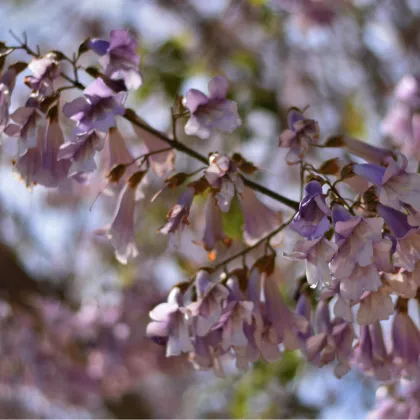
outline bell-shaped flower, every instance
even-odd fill
[[[171,234],[179,232],[182,232],[183,228],[189,223],[188,219],[190,211],[193,201],[195,193],[195,189],[192,187],[187,187],[185,191],[181,195],[176,205],[168,212],[167,216],[167,220],[166,224],[161,227],[158,231],[163,234]]]
[[[306,341],[306,353],[309,360],[320,366],[328,364],[336,359],[337,363],[334,369],[335,375],[340,378],[346,374],[350,369],[349,360],[352,350],[352,345],[354,337],[354,331],[351,323],[347,322],[340,318],[335,318],[332,322],[330,316],[328,302],[322,299],[318,305],[315,316],[315,334]]]
[[[277,333],[272,323],[267,319],[266,312],[266,306],[261,301],[261,282],[264,275],[257,266],[254,266],[250,272],[247,284],[247,300],[253,303],[252,324],[245,324],[244,328],[245,334],[248,340],[247,353],[247,361],[254,362],[258,360],[259,356],[268,363],[273,362],[280,359],[281,355],[279,348],[280,341]]]
[[[37,139],[39,127],[43,127],[45,124],[45,115],[39,110],[38,105],[34,98],[30,98],[24,107],[18,108],[9,118],[15,122],[8,125],[3,132],[9,136],[19,137],[18,144],[18,152],[19,156],[25,154],[28,149],[37,147]]]
[[[286,156],[286,162],[289,164],[295,164],[302,160],[302,159],[308,150],[311,144],[317,143],[319,138],[319,128],[318,123],[314,120],[305,118],[302,112],[294,108],[289,111],[288,118],[288,124],[289,128],[282,132],[279,139],[279,148],[288,148],[289,150]]]
[[[406,75],[400,80],[395,89],[394,96],[396,100],[382,122],[381,127],[383,134],[390,136],[394,144],[400,147],[401,152],[409,157],[413,157],[418,160],[420,159],[420,115],[417,113],[420,106],[420,79],[419,75]]]
[[[332,214],[335,230],[335,242],[339,246],[331,265],[332,272],[337,279],[348,278],[357,267],[357,265],[363,268],[367,267],[373,262],[374,250],[374,243],[379,244],[382,240],[382,227],[384,222],[382,218],[365,218],[358,216],[352,216],[341,206],[335,205]],[[378,251],[383,248],[379,245]]]
[[[54,90],[54,80],[58,78],[60,74],[59,63],[55,54],[53,53],[49,53],[45,56],[40,58],[35,58],[29,63],[28,68],[32,71],[33,75],[25,77],[25,83],[35,92],[42,96],[49,96],[53,94]]]
[[[142,77],[139,71],[140,58],[136,51],[137,49],[137,41],[134,37],[130,35],[128,30],[119,30],[112,30],[110,34],[110,41],[95,39],[89,40],[88,46],[99,55],[102,56],[99,61],[104,74],[114,80],[118,80],[123,79],[127,90],[136,90],[142,85]]]
[[[420,174],[416,173],[406,173],[407,161],[406,157],[401,155],[402,162],[398,163],[393,160],[391,160],[386,168],[381,166],[370,164],[357,164],[353,166],[353,171],[358,175],[366,179],[377,187],[379,191],[379,199],[382,204],[392,207],[398,210],[405,204],[409,205],[416,211],[420,212]]]
[[[17,73],[15,69],[11,66],[0,76],[0,134],[3,132],[9,120],[9,111],[11,100],[11,95],[15,85],[16,77]]]
[[[184,352],[190,352],[194,351],[189,332],[189,312],[183,305],[183,298],[179,288],[175,287],[169,295],[166,303],[162,303],[155,307],[149,314],[152,320],[148,325],[146,331],[147,335],[158,342],[166,344],[166,357],[179,355]]]
[[[392,337],[393,349],[392,351],[394,364],[407,376],[418,379],[420,374],[420,365],[419,361],[420,349],[420,333],[416,325],[408,314],[406,307],[402,310],[397,308],[397,312],[393,321],[392,328]]]
[[[138,249],[136,244],[135,231],[135,213],[136,199],[138,196],[138,188],[145,174],[145,171],[138,171],[131,176],[120,193],[112,223],[108,226],[102,229],[97,230],[95,234],[102,235],[106,235],[109,239],[115,251],[116,257],[121,264],[127,264],[128,259],[135,258],[138,254]]]
[[[194,321],[194,325],[195,333],[198,337],[202,337],[208,334],[211,329],[220,319],[222,311],[222,307],[229,294],[228,289],[220,283],[212,281],[207,270],[200,270],[196,276],[195,283],[197,294],[197,301],[192,303],[188,306]]]
[[[282,218],[281,213],[272,210],[258,199],[253,189],[245,186],[239,198],[244,219],[243,234],[245,243],[249,245],[253,245],[260,239],[274,230],[281,224]]]
[[[343,147],[349,152],[367,161],[367,162],[379,165],[387,161],[387,159],[392,158],[393,154],[391,150],[375,146],[366,142],[357,139],[346,135],[339,136],[339,141],[343,143]]]
[[[361,327],[361,330],[359,342],[354,351],[351,360],[353,364],[365,374],[373,377],[378,380],[384,381],[392,379],[393,369],[391,359],[387,351],[384,343],[382,329],[379,322],[375,322],[374,324]]]
[[[58,121],[58,108],[54,107],[49,111],[46,128],[42,127],[38,128],[37,141],[36,147],[28,149],[24,155],[19,157],[16,163],[15,168],[26,183],[27,186],[38,184],[48,187],[56,187],[66,180],[71,163],[68,159],[57,160],[60,146],[63,144],[64,139],[62,131]]]
[[[136,135],[143,141],[148,153],[154,153],[149,157],[149,161],[154,172],[160,177],[166,176],[174,170],[175,154],[173,150],[168,150],[168,144],[167,144],[156,136],[143,128],[136,125],[137,124],[131,124]]]
[[[265,313],[266,320],[270,322],[277,334],[277,343],[283,343],[286,349],[291,350],[297,349],[299,346],[298,333],[304,333],[308,330],[309,325],[306,319],[291,312],[285,304],[281,296],[281,294],[273,274],[265,276],[264,281]]]
[[[306,277],[309,284],[313,287],[320,285],[321,288],[328,287],[331,283],[331,276],[329,268],[329,264],[338,248],[338,246],[322,237],[318,238],[313,240],[302,240],[297,242],[291,254],[282,253],[286,258],[295,261],[301,260],[306,262]]]
[[[217,192],[215,196],[219,208],[224,212],[229,211],[231,202],[235,195],[235,193],[242,194],[244,189],[244,185],[241,176],[237,170],[236,164],[225,154],[213,153],[209,159],[209,167],[204,172],[206,178],[211,187],[215,189]]]
[[[190,117],[185,127],[185,133],[188,135],[195,135],[203,139],[209,138],[213,131],[216,130],[227,133],[231,133],[242,123],[238,113],[236,102],[227,99],[228,83],[226,79],[220,75],[210,80],[208,86],[209,92],[209,96],[196,89],[190,89],[186,94],[182,104],[190,111]]]
[[[102,150],[104,146],[104,139],[103,134],[99,133],[95,130],[89,130],[91,131],[78,133],[75,138],[73,138],[69,141],[61,145],[58,154],[58,160],[71,160],[72,164],[69,170],[69,176],[77,176],[95,171],[97,168],[94,157],[96,152]]]
[[[222,346],[223,350],[227,350],[232,347],[247,347],[248,341],[244,332],[244,324],[251,324],[252,316],[253,303],[249,301],[243,300],[236,278],[231,278],[226,282],[229,289],[229,294],[227,303],[224,308],[219,321],[213,328],[215,330],[222,328]]]
[[[388,289],[382,286],[377,292],[368,292],[363,295],[361,299],[359,308],[356,317],[357,323],[360,325],[369,325],[382,320],[388,320],[390,316],[394,313],[394,306]]]
[[[202,370],[206,370],[213,369],[215,375],[221,378],[225,377],[225,374],[221,360],[221,356],[226,352],[221,349],[222,329],[210,331],[205,337],[195,336],[194,343],[194,350],[189,355],[189,359],[195,369]]]
[[[84,91],[84,96],[79,97],[63,106],[63,112],[66,117],[76,121],[77,125],[77,133],[86,132],[94,129],[101,132],[108,132],[108,130],[116,125],[115,117],[118,115],[123,115],[125,111],[123,104],[127,94],[123,92],[116,93],[108,87],[101,78],[96,78]]]
[[[302,236],[308,239],[315,239],[321,237],[329,229],[330,225],[328,217],[331,213],[325,201],[325,198],[322,193],[322,185],[317,181],[312,181],[305,186],[305,195],[299,206],[299,210],[292,222],[290,226],[291,228]]]
[[[223,229],[223,225],[222,214],[220,209],[217,205],[216,199],[213,194],[209,194],[205,207],[205,227],[202,238],[201,242],[205,250],[209,252],[209,258],[211,259],[216,255],[212,253],[215,249],[219,241],[225,244],[224,245],[229,247],[232,241],[225,233]]]
[[[412,228],[408,223],[407,216],[401,212],[390,207],[379,204],[377,206],[378,212],[384,219],[394,235],[396,239],[396,244],[395,251],[393,255],[393,262],[397,267],[401,267],[410,272],[414,271],[417,263],[420,259],[420,233],[418,228]]]

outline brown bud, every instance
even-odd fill
[[[323,146],[326,147],[336,148],[337,147],[341,147],[345,145],[344,137],[341,135],[334,135],[336,136],[332,136],[327,139]]]
[[[204,193],[209,187],[209,184],[206,178],[204,177],[203,177],[198,180],[192,182],[187,185],[187,187],[191,187],[194,188],[195,192],[196,196],[197,195]]]
[[[175,188],[179,186],[185,182],[189,175],[188,173],[181,172],[176,174],[175,174],[172,176],[166,179],[165,178],[165,183],[166,183],[168,187]]]
[[[266,255],[262,257],[255,262],[254,267],[258,268],[260,272],[265,273],[268,275],[272,274],[274,272],[275,264],[275,257],[277,257],[273,254],[269,254],[271,255]]]
[[[131,175],[131,177],[127,181],[131,189],[132,188],[136,188],[140,183],[144,177],[147,172],[148,171],[138,171]]]
[[[241,268],[237,268],[232,271],[228,274],[228,278],[233,276],[237,278],[240,289],[245,292],[247,289],[248,282],[249,272],[247,267],[243,267]]]
[[[121,179],[125,172],[127,165],[125,164],[117,164],[117,165],[113,167],[106,177],[110,182],[114,183],[118,183]]]
[[[338,175],[340,169],[339,158],[334,158],[326,161],[322,164],[318,170],[319,174],[330,175]]]

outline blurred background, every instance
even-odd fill
[[[1,148],[0,199],[0,417],[11,418],[362,418],[372,409],[377,384],[354,372],[338,381],[329,368],[319,369],[307,365],[298,353],[286,353],[280,362],[270,365],[259,362],[248,372],[240,373],[227,361],[227,378],[219,379],[211,372],[196,372],[186,358],[165,359],[163,348],[144,337],[150,309],[165,298],[171,286],[196,271],[207,257],[205,251],[193,242],[199,240],[203,224],[203,201],[193,208],[190,225],[175,248],[168,248],[167,237],[155,233],[180,192],[164,192],[152,206],[150,199],[163,181],[150,177],[143,202],[138,206],[137,242],[141,255],[125,267],[117,262],[109,243],[95,237],[92,231],[110,222],[116,199],[102,194],[94,204],[95,197],[103,186],[104,173],[99,170],[86,187],[74,183],[59,191],[36,187],[29,191],[13,170],[15,139],[3,138]],[[381,124],[393,102],[393,88],[403,76],[420,69],[420,2],[416,0],[113,0],[75,2],[70,0],[0,0],[0,40],[15,44],[8,31],[27,32],[29,43],[44,53],[54,49],[70,55],[86,37],[108,38],[111,29],[128,28],[138,37],[144,83],[127,101],[152,126],[164,131],[170,130],[170,109],[176,96],[194,87],[206,92],[208,79],[221,73],[230,81],[230,96],[238,102],[243,124],[232,136],[214,136],[208,141],[185,137],[180,126],[179,137],[202,153],[239,151],[261,169],[257,178],[262,184],[298,200],[298,170],[284,163],[285,150],[278,149],[278,135],[286,126],[288,107],[308,107],[307,115],[319,121],[322,137],[345,132],[373,144],[391,145],[391,139],[384,135]],[[234,240],[232,252],[241,248],[241,213],[237,204],[225,222],[226,231]],[[24,103],[29,93],[21,75],[14,93],[12,109]],[[278,273],[291,291],[300,269],[291,264]],[[123,121],[117,121],[133,151],[141,151],[141,146]],[[176,171],[198,169],[197,164],[177,154]],[[337,151],[320,149],[313,161],[331,158]],[[88,54],[83,59],[86,64],[95,64],[98,57]],[[14,59],[29,60],[24,54],[16,53]],[[294,238],[285,237],[285,246],[294,242]],[[266,201],[271,207],[281,209],[275,202]],[[82,83],[91,79],[82,75]]]

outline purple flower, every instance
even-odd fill
[[[414,271],[417,262],[420,261],[420,234],[418,228],[412,228],[408,223],[406,215],[399,211],[389,207],[379,204],[377,206],[378,212],[384,219],[392,231],[396,238],[396,245],[393,257],[393,261],[396,266],[404,268],[410,272]]]
[[[247,360],[254,362],[258,360],[259,356],[267,362],[273,362],[279,359],[281,355],[279,349],[280,340],[277,333],[272,323],[267,319],[266,312],[266,307],[261,301],[261,281],[263,276],[259,268],[254,266],[251,270],[248,281],[247,288],[248,295],[247,300],[253,303],[252,324],[245,324],[244,328],[245,334],[248,340],[247,355]]]
[[[50,111],[46,129],[40,127],[38,130],[36,147],[28,149],[26,153],[17,160],[16,165],[16,169],[25,181],[27,186],[34,184],[38,184],[48,187],[55,187],[67,179],[68,173],[71,163],[68,159],[57,160],[59,149],[64,140],[63,134],[58,121],[58,110],[56,106]]]
[[[104,152],[102,154],[103,162],[103,166],[106,173],[107,174],[118,165],[126,165],[122,176],[118,181],[118,185],[126,181],[136,170],[136,165],[130,164],[135,160],[128,149],[124,138],[118,129],[113,127],[110,130],[105,140],[106,144]]]
[[[95,171],[97,167],[94,158],[95,152],[103,150],[104,144],[104,139],[102,135],[94,130],[90,130],[90,131],[77,134],[75,139],[61,145],[58,154],[58,160],[71,160],[72,164],[69,170],[69,176],[78,176],[85,173],[89,173]]]
[[[112,30],[110,33],[110,41],[95,39],[90,40],[88,46],[94,51],[101,56],[100,63],[103,70],[104,74],[114,80],[118,80],[123,79],[127,90],[136,90],[142,85],[142,77],[139,71],[140,58],[136,52],[137,48],[137,40],[129,34],[128,30]]]
[[[208,182],[217,192],[215,196],[219,208],[224,212],[229,211],[231,202],[235,195],[235,193],[242,194],[244,187],[243,181],[234,162],[225,154],[213,153],[209,159],[209,166],[205,171],[205,176]]]
[[[7,126],[4,131],[8,136],[19,137],[18,148],[18,152],[19,156],[24,155],[28,149],[37,147],[37,139],[39,127],[43,127],[45,124],[45,116],[38,108],[37,102],[31,97],[27,102],[25,107],[18,108],[10,117],[16,124],[11,123]]]
[[[116,258],[123,264],[127,264],[128,259],[135,258],[138,254],[138,249],[136,245],[135,232],[135,220],[134,215],[138,188],[145,174],[142,170],[133,174],[127,182],[125,186],[121,191],[118,200],[114,217],[110,226],[96,231],[98,235],[105,235],[109,238],[112,245],[115,250]]]
[[[392,375],[392,365],[390,357],[386,350],[383,338],[382,329],[379,322],[376,322],[372,325],[361,327],[360,339],[352,357],[352,364],[354,364],[367,375],[373,377],[378,380],[385,381],[391,379]]]
[[[11,99],[11,94],[14,88],[15,84],[16,76],[16,72],[14,68],[10,67],[5,73],[1,75],[0,80],[0,134],[4,131],[9,119],[9,110]]]
[[[197,301],[190,304],[188,307],[194,320],[195,333],[198,337],[202,337],[208,334],[210,330],[220,319],[222,311],[222,306],[229,294],[228,289],[219,283],[211,281],[209,273],[205,270],[201,270],[196,274],[195,284],[197,292]]]
[[[167,216],[167,221],[165,225],[161,227],[158,231],[163,234],[167,234],[172,233],[181,232],[186,224],[188,224],[188,219],[190,210],[193,200],[195,194],[195,190],[193,187],[189,187],[180,195],[178,202],[169,212]]]
[[[306,277],[309,284],[313,287],[319,285],[323,288],[329,286],[331,282],[331,277],[329,268],[329,264],[338,248],[336,244],[321,237],[316,239],[306,241],[302,240],[297,242],[291,254],[282,253],[285,257],[293,261],[304,260],[306,261]]]
[[[374,261],[375,248],[378,261],[382,255],[384,245],[381,245],[383,220],[382,218],[363,218],[359,216],[352,216],[341,206],[335,205],[333,209],[332,215],[335,228],[335,241],[338,246],[338,250],[331,264],[331,269],[334,275],[338,279],[347,278],[352,275],[355,275],[354,270],[358,269],[361,276],[364,271],[364,275],[371,271],[369,267]]]
[[[179,288],[174,288],[169,295],[166,303],[159,304],[148,314],[152,320],[148,325],[146,331],[147,335],[158,342],[164,342],[166,345],[166,357],[181,355],[182,352],[190,352],[194,350],[189,334],[189,329],[188,324],[189,314],[187,309],[183,307],[183,299]]]
[[[264,315],[271,324],[277,335],[277,343],[283,343],[286,349],[291,350],[297,349],[299,346],[298,334],[306,332],[309,326],[307,320],[302,317],[292,313],[285,304],[282,298],[274,276],[272,275],[267,275],[264,280],[265,311],[266,311]]]
[[[49,96],[53,94],[54,90],[53,84],[55,79],[59,77],[60,73],[59,66],[56,55],[53,53],[48,53],[47,55],[41,58],[35,58],[29,63],[28,67],[34,75],[25,77],[25,82],[33,91],[38,93],[43,96]]]
[[[378,187],[379,193],[379,199],[382,204],[392,207],[398,210],[404,204],[410,205],[415,211],[420,211],[420,174],[414,173],[407,173],[405,170],[407,166],[407,159],[401,155],[402,163],[398,164],[392,160],[386,168],[381,166],[370,164],[357,164],[353,166],[354,172],[364,178]]]
[[[281,213],[274,211],[261,202],[257,197],[254,191],[248,187],[244,187],[242,193],[239,197],[240,202],[244,219],[243,235],[245,243],[249,245],[253,245],[264,236],[271,232],[280,225],[282,218]]]
[[[315,316],[316,326],[316,334],[306,340],[306,352],[308,359],[319,366],[323,366],[337,359],[338,362],[334,369],[335,375],[340,378],[345,375],[350,369],[349,360],[352,350],[352,346],[354,335],[352,324],[338,318],[331,321],[330,317],[328,304],[325,300],[321,300],[318,305]]]
[[[155,153],[149,157],[150,164],[153,170],[159,177],[163,177],[167,175],[174,170],[174,166],[175,158],[175,154],[173,150],[167,150],[170,146],[153,134],[146,130],[134,124],[132,124],[133,129],[135,133],[144,143],[146,147],[148,153],[153,152]],[[156,153],[156,152],[161,150],[166,150],[166,151],[160,153]]]
[[[216,256],[212,252],[216,247],[218,241],[222,242],[227,246],[231,246],[231,239],[224,233],[223,229],[223,225],[222,214],[220,209],[217,205],[216,200],[213,194],[209,194],[206,204],[205,209],[205,227],[201,243],[203,244],[205,250],[209,252],[209,258],[212,258]]]
[[[103,132],[108,132],[108,130],[116,125],[115,119],[116,115],[123,115],[125,111],[122,105],[126,97],[126,92],[115,93],[108,87],[102,79],[96,78],[84,91],[84,96],[78,98],[68,103],[63,106],[63,112],[65,116],[77,122],[77,135],[81,132],[86,132],[93,129]]]
[[[308,239],[315,239],[321,237],[329,229],[330,225],[328,217],[331,213],[325,201],[325,199],[322,193],[322,187],[320,183],[316,181],[312,181],[305,186],[305,195],[300,204],[298,212],[290,226],[291,228],[302,236]]]
[[[284,148],[288,148],[290,149],[286,156],[286,160],[288,164],[294,164],[300,161],[308,150],[311,144],[317,143],[319,136],[319,128],[318,123],[314,120],[305,118],[303,114],[298,109],[290,109],[288,116],[288,124],[289,128],[282,132],[279,139],[279,147]]]
[[[210,80],[208,85],[209,93],[208,97],[200,91],[195,89],[190,89],[186,94],[182,104],[190,111],[190,117],[185,127],[185,131],[187,135],[195,135],[203,139],[209,138],[214,129],[224,132],[231,133],[241,124],[241,120],[238,114],[236,103],[227,99],[228,83],[224,77],[218,76]]]
[[[382,320],[387,320],[394,312],[394,306],[389,291],[386,287],[381,287],[377,292],[369,292],[362,296],[359,309],[356,318],[358,324],[363,325],[369,325]]]
[[[224,308],[219,321],[213,328],[215,330],[222,328],[222,349],[227,350],[231,347],[247,347],[248,341],[244,332],[244,324],[251,324],[253,304],[252,302],[243,300],[239,288],[236,278],[230,278],[227,283],[229,290],[229,294],[228,301]]]
[[[420,156],[419,148],[420,144],[420,116],[417,112],[420,106],[420,79],[418,75],[405,75],[396,86],[394,94],[396,102],[389,111],[382,123],[382,131],[385,135],[389,135],[396,146],[400,146],[402,153],[410,157],[413,157],[419,160]]]
[[[379,165],[383,163],[388,159],[392,157],[393,155],[392,151],[387,149],[381,148],[359,140],[355,138],[344,135],[340,137],[343,143],[345,148],[351,153],[357,156],[362,158],[368,162]]]
[[[213,369],[215,375],[221,378],[225,377],[224,370],[221,361],[221,356],[225,353],[220,346],[222,335],[221,329],[212,331],[203,337],[196,336],[194,340],[194,350],[189,354],[189,358],[195,369],[204,370]]]
[[[393,349],[392,353],[394,358],[394,362],[399,369],[407,376],[414,377],[418,380],[420,373],[419,357],[420,353],[420,333],[417,327],[408,314],[406,308],[403,310],[397,310],[392,326],[392,337]]]

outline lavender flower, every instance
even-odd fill
[[[19,156],[24,155],[28,149],[37,147],[37,141],[38,129],[44,126],[45,122],[45,115],[39,110],[38,105],[34,98],[30,98],[24,107],[18,108],[10,117],[15,123],[8,124],[4,131],[8,136],[19,137],[18,148],[18,152]]]
[[[395,145],[400,147],[402,152],[409,157],[413,157],[418,160],[420,159],[420,117],[417,111],[420,106],[420,77],[417,75],[406,75],[400,80],[395,89],[394,94],[396,101],[391,108],[382,123],[382,131],[385,135],[389,135]]]
[[[196,336],[194,342],[194,350],[189,354],[189,358],[195,369],[204,370],[213,369],[215,375],[221,378],[225,377],[224,370],[220,358],[225,353],[220,345],[222,337],[222,331],[220,329],[209,332],[206,336],[202,337]]]
[[[101,56],[100,63],[103,70],[104,74],[114,80],[118,80],[123,79],[128,90],[136,90],[142,85],[142,77],[139,71],[140,58],[136,52],[137,48],[137,42],[135,38],[131,36],[127,30],[112,30],[110,33],[110,41],[95,39],[91,39],[88,44],[91,49]]]
[[[248,342],[244,332],[244,324],[251,324],[251,318],[253,303],[242,299],[241,293],[236,278],[230,278],[227,283],[229,291],[228,301],[224,308],[219,321],[213,328],[215,330],[222,328],[222,349],[227,350],[231,347],[246,347]]]
[[[310,145],[317,142],[319,137],[319,128],[318,123],[314,120],[305,118],[302,112],[296,109],[290,109],[288,116],[288,124],[289,128],[282,132],[279,139],[279,147],[284,148],[288,148],[289,150],[286,156],[286,160],[288,164],[294,164],[300,161],[308,150]]]
[[[258,199],[254,191],[248,187],[245,186],[240,197],[240,202],[244,219],[243,235],[245,243],[249,245],[253,245],[264,236],[271,232],[280,225],[282,217],[280,213],[273,210],[268,207],[260,201]]]
[[[178,202],[169,212],[167,216],[167,220],[166,224],[159,229],[159,232],[165,235],[171,233],[181,232],[186,224],[188,224],[188,217],[195,193],[195,189],[193,187],[189,187],[180,195]]]
[[[298,212],[290,226],[291,228],[302,236],[308,239],[315,239],[321,237],[329,229],[330,225],[328,217],[331,213],[325,201],[325,199],[322,193],[322,187],[318,181],[312,181],[305,186],[305,195],[300,204]]]
[[[144,143],[148,152],[148,153],[155,152],[162,150],[166,150],[166,151],[154,154],[149,157],[150,164],[154,172],[160,177],[166,176],[173,171],[174,167],[175,158],[175,154],[173,150],[168,150],[168,145],[163,141],[153,134],[142,128],[134,124],[132,124],[133,129],[135,133]]]
[[[396,266],[404,268],[410,272],[414,271],[417,262],[420,261],[420,234],[418,228],[412,228],[408,223],[407,216],[401,212],[390,207],[379,204],[377,206],[379,214],[383,217],[387,224],[391,229],[396,238],[396,245],[393,257],[393,261]]]
[[[391,359],[385,348],[381,326],[379,322],[376,322],[372,325],[361,327],[360,339],[351,360],[353,365],[354,364],[367,375],[379,380],[384,381],[391,379],[392,375],[392,366]]]
[[[375,292],[369,292],[362,296],[359,309],[356,318],[358,324],[363,325],[369,325],[382,320],[387,320],[394,312],[394,306],[391,297],[387,288],[383,287]]]
[[[354,332],[351,324],[339,318],[337,318],[331,321],[329,311],[328,303],[322,299],[318,305],[316,313],[316,334],[306,340],[306,352],[308,359],[319,366],[323,366],[337,359],[338,362],[334,370],[336,376],[340,378],[346,374],[350,369],[349,360],[352,350],[352,345],[354,337]]]
[[[9,119],[9,110],[11,98],[11,94],[14,88],[17,74],[14,68],[10,67],[6,72],[1,75],[0,80],[0,134],[4,131]]]
[[[220,319],[222,312],[222,305],[229,295],[228,289],[221,284],[211,281],[209,273],[205,270],[201,270],[197,273],[195,282],[197,293],[197,301],[190,304],[188,307],[194,320],[195,333],[198,337],[202,337],[208,334],[210,330]]]
[[[215,196],[218,206],[223,212],[227,212],[230,208],[231,202],[235,195],[235,193],[242,194],[244,187],[243,181],[234,162],[225,154],[213,153],[209,159],[209,166],[205,171],[205,176],[208,182],[217,192]]]
[[[35,92],[42,96],[49,96],[53,94],[54,90],[54,80],[58,78],[60,74],[59,67],[59,63],[55,54],[53,53],[48,53],[47,55],[41,58],[35,58],[29,63],[28,67],[34,74],[25,78],[25,83]]]
[[[37,141],[36,147],[28,149],[26,153],[17,160],[16,165],[16,169],[25,181],[27,186],[34,184],[42,185],[48,187],[55,187],[61,184],[67,177],[71,163],[68,159],[57,160],[60,145],[64,142],[63,134],[58,121],[58,108],[55,106],[50,110],[46,129],[42,128],[38,128]]]
[[[203,244],[205,250],[210,252],[209,258],[212,258],[214,256],[211,252],[215,249],[218,241],[222,242],[227,246],[231,246],[231,239],[224,233],[223,228],[223,224],[221,210],[217,205],[216,200],[213,194],[209,194],[206,204],[205,209],[205,222],[206,222],[201,243]]]
[[[111,225],[102,229],[96,231],[97,234],[107,236],[115,250],[116,258],[123,264],[127,264],[128,259],[135,258],[138,254],[138,249],[136,245],[134,223],[135,221],[134,216],[138,186],[139,186],[145,174],[142,170],[135,173],[130,177],[125,186],[121,191],[118,200],[114,217]]]
[[[322,237],[316,239],[307,241],[298,241],[296,244],[294,249],[291,254],[282,253],[285,257],[293,261],[304,260],[306,261],[306,278],[311,287],[315,287],[320,284],[321,287],[328,287],[331,282],[331,277],[329,268],[329,264],[338,248],[338,246]]]
[[[419,356],[420,352],[420,333],[417,327],[410,317],[407,312],[407,308],[399,308],[397,303],[397,311],[392,326],[392,337],[394,362],[396,365],[405,375],[418,379],[420,374]]]
[[[61,145],[58,154],[58,160],[71,160],[72,164],[69,170],[69,176],[78,176],[85,173],[89,173],[95,171],[97,167],[94,158],[95,152],[103,150],[104,144],[104,139],[102,135],[95,130],[91,130],[86,132],[78,133],[74,139]]]
[[[148,325],[146,332],[148,336],[155,340],[159,343],[162,342],[166,344],[166,355],[167,357],[180,355],[183,352],[195,351],[189,335],[189,330],[188,323],[189,313],[187,309],[183,307],[183,299],[179,288],[174,288],[169,295],[166,303],[159,304],[148,314],[152,320]]]
[[[386,251],[390,252],[391,246],[389,242],[383,242],[381,232],[383,224],[383,218],[363,218],[359,216],[351,216],[342,206],[334,205],[332,216],[335,227],[335,241],[338,246],[338,250],[331,264],[331,269],[337,279],[341,279],[353,277],[364,277],[368,284],[369,282],[368,277],[376,277],[377,267],[371,267],[373,262],[377,262],[381,267],[387,263],[383,259]],[[355,283],[352,284],[357,287]]]
[[[387,159],[392,158],[393,154],[391,150],[374,146],[370,144],[352,137],[344,135],[339,137],[343,143],[345,148],[351,153],[366,160],[367,162],[375,164],[380,165],[387,161]]]
[[[208,97],[200,91],[195,89],[190,89],[186,94],[182,104],[190,111],[190,117],[185,127],[185,131],[187,135],[195,135],[203,139],[209,138],[214,129],[224,132],[231,133],[241,124],[241,120],[238,114],[236,103],[227,99],[228,83],[226,79],[220,75],[210,80],[208,85],[209,93]]]
[[[381,166],[370,164],[357,164],[353,166],[354,172],[378,187],[379,193],[379,199],[381,203],[399,210],[403,204],[410,205],[416,211],[420,211],[420,174],[414,173],[407,173],[405,170],[407,166],[407,160],[405,156],[401,156],[402,162],[399,164],[392,160],[386,168]]]
[[[65,116],[77,122],[77,134],[84,133],[93,129],[103,132],[108,132],[108,130],[116,125],[115,117],[118,115],[123,115],[125,111],[123,105],[127,93],[123,92],[115,93],[108,87],[102,79],[96,78],[84,91],[84,96],[78,98],[68,103],[63,106],[63,112]]]
[[[283,343],[287,350],[292,350],[297,349],[299,346],[298,333],[305,333],[309,327],[307,322],[304,318],[290,312],[283,300],[275,280],[275,278],[272,274],[265,277],[264,282],[264,291],[266,312],[265,315],[267,319],[271,324],[277,334],[277,343]]]

